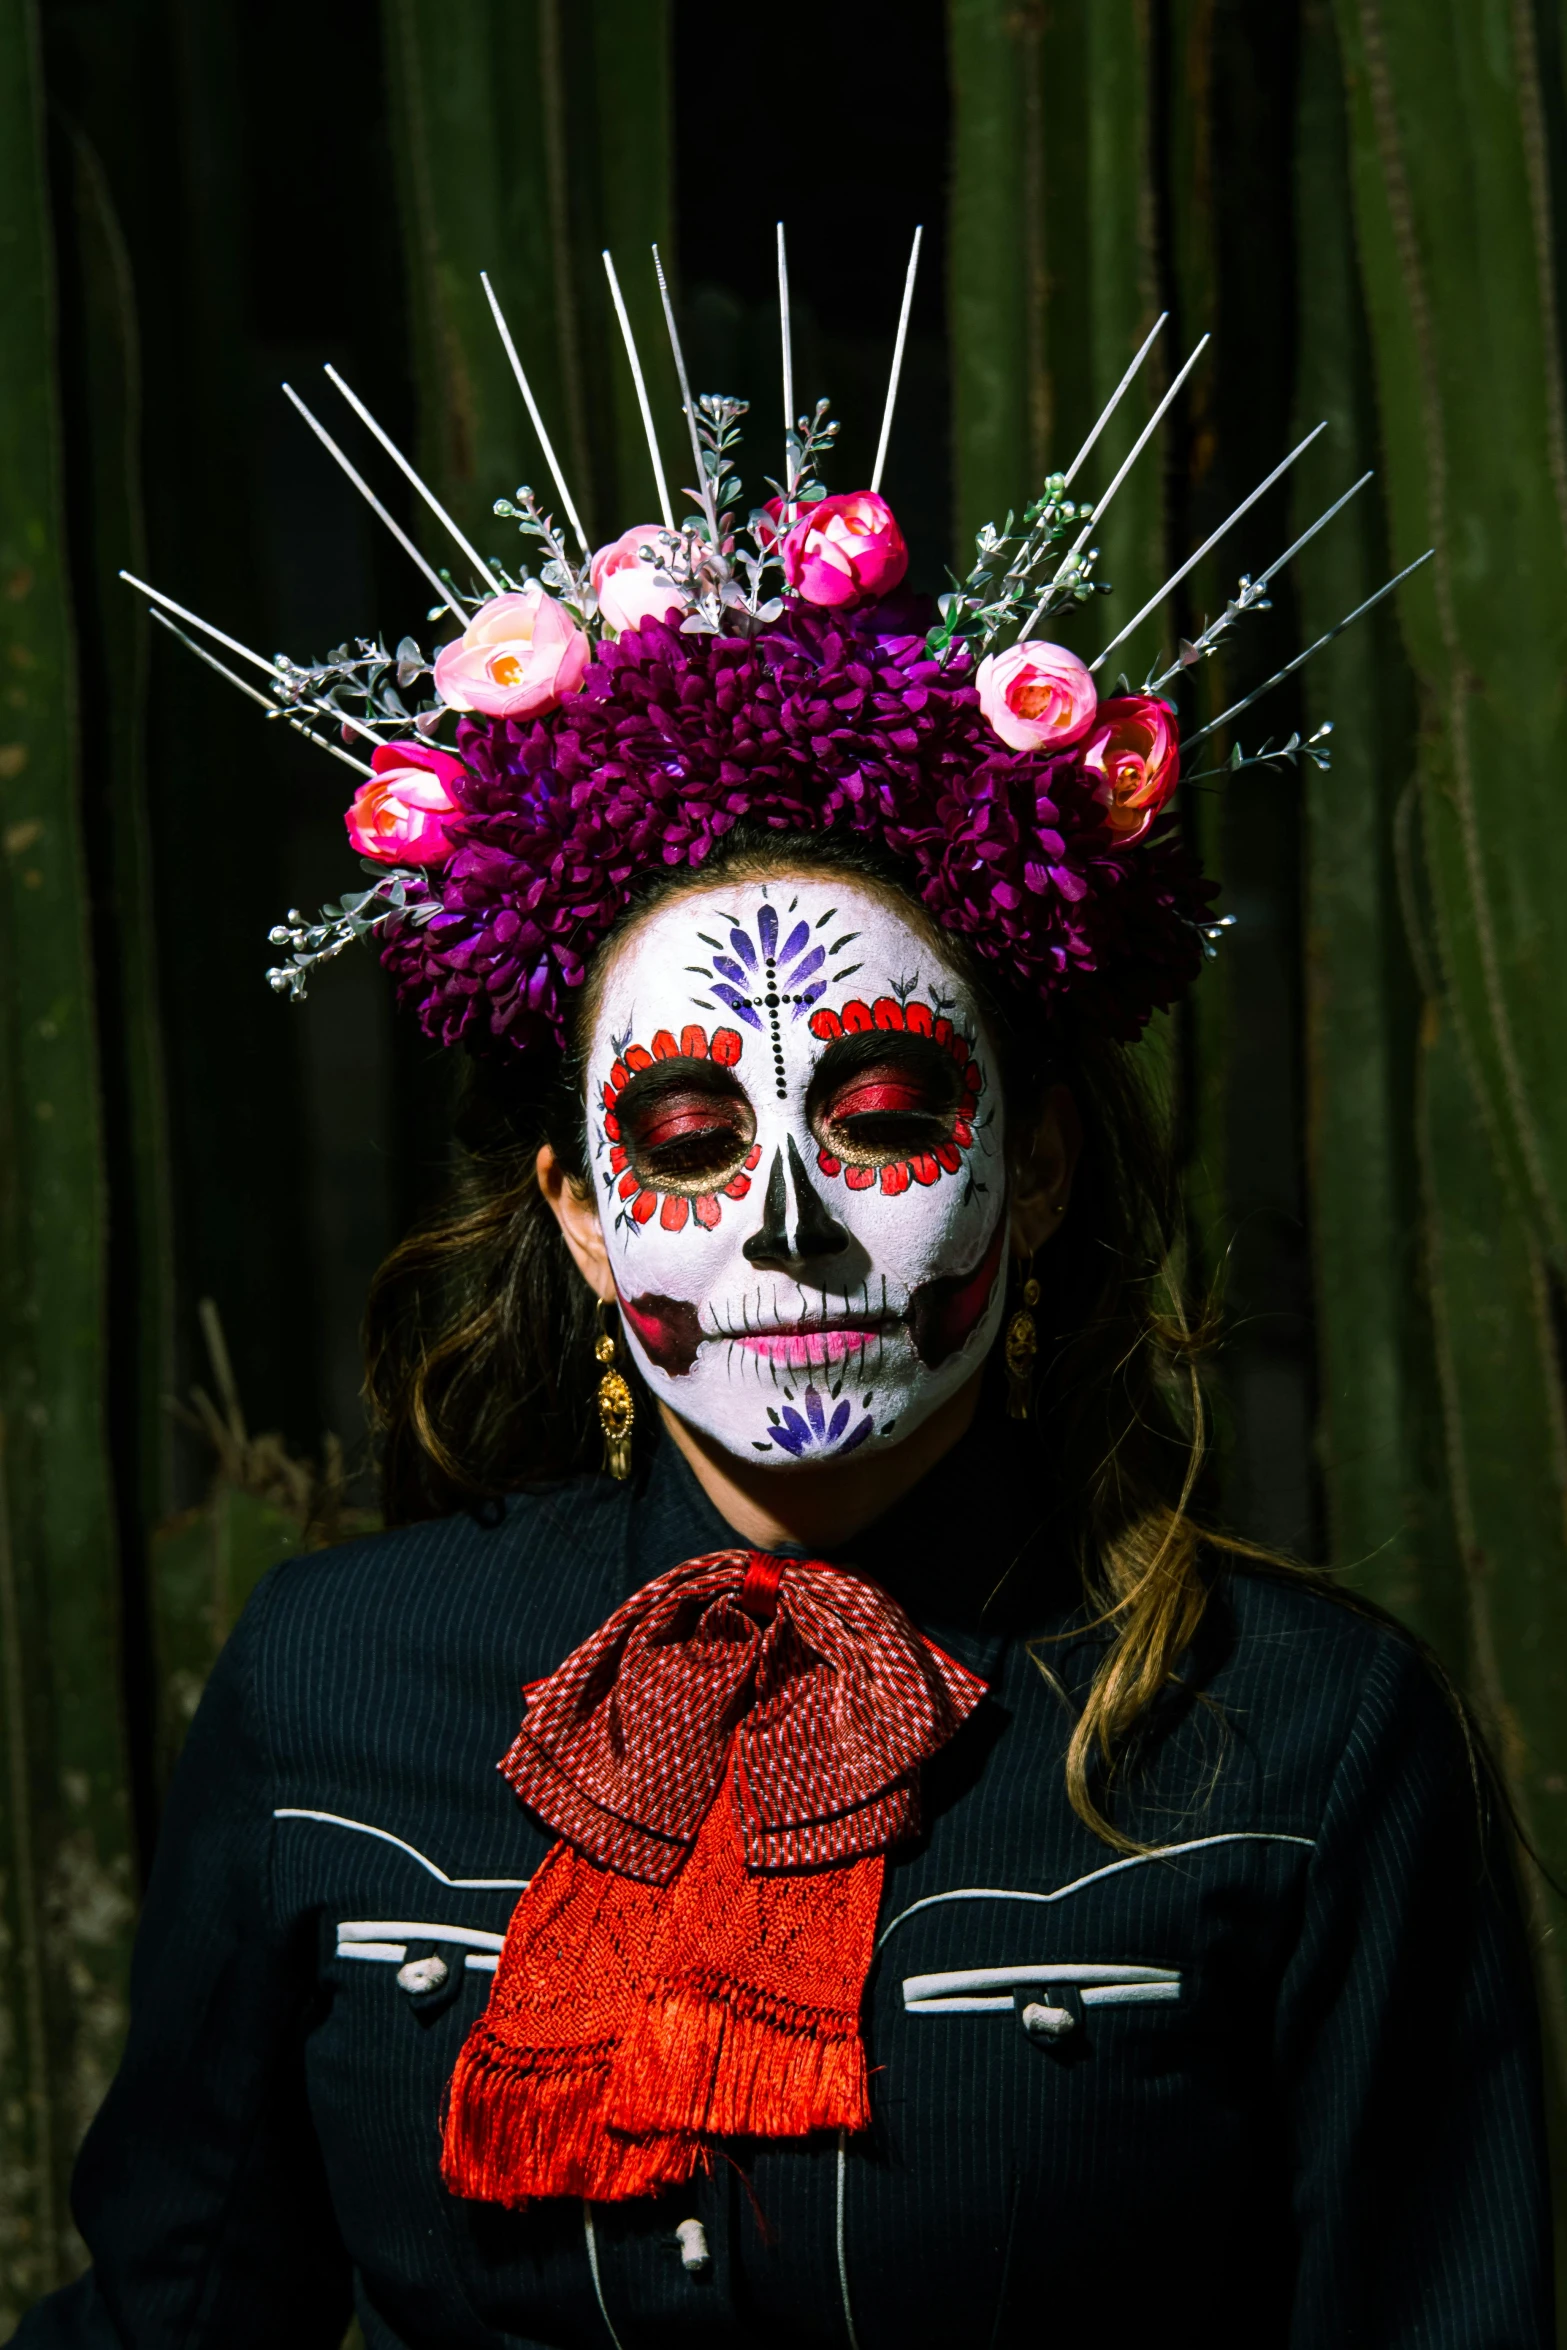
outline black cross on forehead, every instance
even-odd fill
[[[765,1028],[771,1047],[777,1096],[786,1098],[782,1036],[782,1009],[790,1007],[790,1019],[798,1019],[833,986],[847,979],[862,967],[858,962],[844,966],[840,959],[859,935],[852,932],[832,940],[823,936],[836,921],[837,908],[829,908],[812,922],[798,915],[799,898],[792,898],[783,913],[765,898],[749,926],[719,909],[716,919],[729,927],[727,941],[699,931],[696,936],[713,951],[710,965],[686,967],[711,987],[715,1001],[761,1034]],[[717,1008],[706,998],[692,999],[701,1009]]]

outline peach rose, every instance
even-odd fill
[[[541,715],[578,690],[591,652],[585,632],[560,603],[535,583],[523,591],[500,594],[483,603],[460,639],[440,649],[433,668],[436,690],[447,706],[499,718],[523,718]]]
[[[1131,844],[1147,831],[1175,789],[1179,772],[1179,745],[1167,705],[1151,696],[1132,695],[1110,699],[1099,705],[1098,720],[1082,748],[1082,766],[1097,782],[1096,796],[1106,809],[1106,822],[1119,847]]]
[[[618,634],[651,619],[663,619],[683,608],[683,598],[666,571],[640,557],[642,547],[656,548],[664,533],[660,525],[635,525],[593,555],[591,566],[591,582],[604,622]]]
[[[1030,639],[982,659],[974,676],[982,711],[998,736],[1013,750],[1060,750],[1078,741],[1092,724],[1097,705],[1096,687],[1086,665],[1067,648]]]
[[[351,845],[361,856],[392,864],[430,865],[444,862],[454,846],[446,821],[461,811],[452,793],[466,772],[462,760],[422,741],[379,744],[372,756],[373,776],[360,787],[344,817]]]
[[[887,594],[903,580],[908,566],[908,549],[890,508],[876,492],[862,491],[824,498],[806,506],[782,543],[786,584],[814,607],[836,608]]]

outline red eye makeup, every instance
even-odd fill
[[[636,1074],[618,1097],[616,1109],[620,1143],[629,1166],[643,1183],[661,1192],[699,1193],[723,1188],[745,1165],[755,1138],[755,1113],[737,1081],[714,1063],[665,1059]]]

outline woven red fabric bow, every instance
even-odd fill
[[[918,1828],[918,1764],[942,1746],[982,1697],[985,1684],[925,1639],[884,1591],[835,1569],[734,1550],[690,1561],[651,1581],[528,1695],[526,1720],[500,1768],[524,1801],[562,1836],[515,1907],[488,2007],[463,2048],[449,2091],[442,2175],[454,2193],[514,2205],[552,2194],[615,2200],[690,2177],[715,2136],[785,2137],[866,2125],[869,2109],[858,2013],[871,1956],[886,1848]]]

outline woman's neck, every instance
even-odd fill
[[[709,1501],[746,1544],[763,1550],[799,1546],[809,1550],[837,1550],[899,1501],[968,1432],[978,1405],[982,1368],[903,1442],[836,1462],[784,1470],[744,1462],[683,1421],[665,1405],[659,1406],[664,1426],[688,1463]]]

